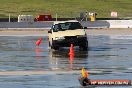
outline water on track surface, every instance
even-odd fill
[[[0,40],[0,87],[3,88],[35,88],[82,88],[78,82],[78,78],[81,72],[80,71],[82,67],[86,67],[84,68],[89,71],[89,77],[92,79],[128,79],[132,80],[131,76],[132,74],[132,64],[131,60],[132,54],[131,55],[132,49],[132,44],[131,46],[132,39],[128,38],[126,37],[128,36],[122,37],[123,36],[113,37],[100,35],[98,36],[88,36],[89,44],[89,48],[88,52],[84,51],[79,51],[77,46],[76,48],[75,46],[75,57],[71,60],[68,55],[69,51],[69,49],[67,48],[63,48],[58,51],[49,50],[48,45],[47,36],[42,37],[45,38],[39,47],[35,47],[35,43],[39,37],[33,36],[35,37],[1,37]],[[131,88],[131,86],[125,87],[127,86],[123,87],[108,87],[111,88]],[[15,72],[13,74],[7,72]],[[102,88],[100,87],[94,87],[97,88]]]

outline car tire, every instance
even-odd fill
[[[59,50],[59,46],[56,46],[52,40],[52,42],[51,49],[58,50]]]
[[[88,41],[87,41],[83,44],[82,44],[79,46],[80,50],[87,51],[88,49]]]
[[[50,41],[49,43],[49,47],[51,47]]]
[[[52,45],[51,48],[51,49],[58,50],[59,50],[59,47],[57,46]]]

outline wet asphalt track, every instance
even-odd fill
[[[39,47],[36,47],[35,44],[36,40],[40,37],[37,36],[31,37],[4,37],[0,36],[0,87],[3,88],[35,88],[82,88],[78,82],[78,78],[81,72],[81,68],[85,66],[85,69],[89,71],[89,78],[94,79],[128,79],[132,80],[131,75],[132,77],[132,53],[131,55],[132,49],[132,37],[123,36],[119,36],[113,37],[100,35],[98,36],[88,36],[89,44],[89,50],[87,51],[79,51],[78,47],[75,47],[75,57],[71,59],[68,55],[69,52],[69,48],[62,48],[58,51],[50,50],[48,46],[47,36],[43,36],[43,41]],[[131,86],[119,87],[108,87],[111,88],[131,88]],[[96,88],[107,88],[105,87],[93,87]]]

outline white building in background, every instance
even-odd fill
[[[116,12],[111,12],[111,17],[117,17],[118,15],[118,13]]]
[[[19,15],[18,18],[18,22],[34,22],[34,18],[33,15]]]

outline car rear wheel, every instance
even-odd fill
[[[50,41],[49,43],[49,47],[51,47]]]
[[[52,40],[52,45],[50,47],[52,48],[50,49],[59,50],[59,46],[57,46]]]
[[[87,51],[88,49],[88,41],[86,41],[86,42],[80,45],[79,46],[80,50]]]
[[[58,50],[59,50],[59,47],[57,46],[52,45],[51,48],[51,49]]]

